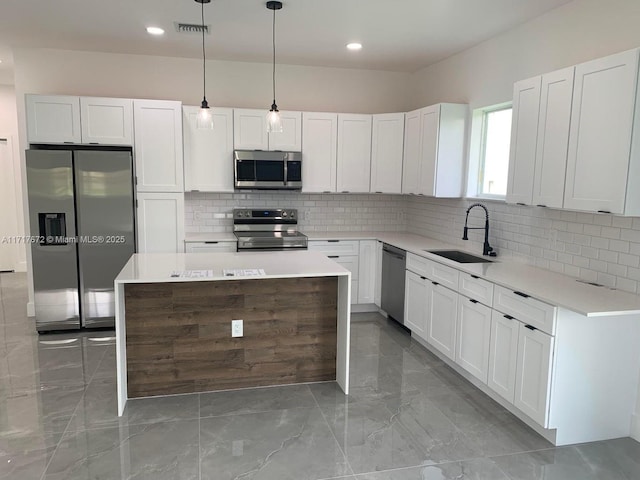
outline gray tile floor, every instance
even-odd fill
[[[115,354],[113,332],[36,335],[32,321],[25,317],[26,290],[24,274],[0,274],[0,479],[135,479],[298,480],[338,479],[347,480],[416,480],[477,479],[547,480],[640,479],[640,444],[628,438],[560,448],[555,448],[486,396],[479,392],[398,328],[377,314],[354,315],[352,327],[352,394],[346,398],[334,383],[302,385],[129,401],[125,417],[116,417]]]

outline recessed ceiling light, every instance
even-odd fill
[[[346,45],[347,49],[354,51],[361,50],[362,48],[362,44],[353,42],[355,43],[350,43]]]
[[[162,35],[165,33],[164,29],[157,27],[147,27],[146,29],[147,33],[151,34],[152,35]]]

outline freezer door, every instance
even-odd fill
[[[63,151],[27,150],[26,155],[26,166],[30,230],[32,238],[31,247],[33,273],[36,328],[40,331],[79,328],[77,261],[75,237],[75,225],[72,152]]]
[[[78,233],[78,252],[81,304],[82,326],[89,328],[114,326],[115,311],[114,296],[114,279],[131,256],[135,251],[134,214],[134,195],[131,151],[85,151],[75,151],[76,206]]]

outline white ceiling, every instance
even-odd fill
[[[284,8],[277,12],[277,41],[278,63],[357,68],[412,72],[454,54],[566,3],[571,0],[284,0]],[[200,5],[193,0],[0,0],[0,59],[4,60],[0,68],[11,68],[11,47],[36,47],[186,57],[200,57],[200,44],[198,35],[176,33],[173,22],[200,23]],[[271,11],[267,10],[263,0],[214,0],[205,7],[205,21],[212,26],[212,34],[206,38],[207,57],[213,59],[264,62],[271,62]],[[150,25],[164,27],[166,35],[153,38],[144,31]],[[363,42],[363,50],[355,53],[345,50],[345,44],[353,41]]]

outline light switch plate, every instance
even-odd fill
[[[239,319],[240,320],[232,320],[231,329],[232,337],[243,337],[243,320]]]

